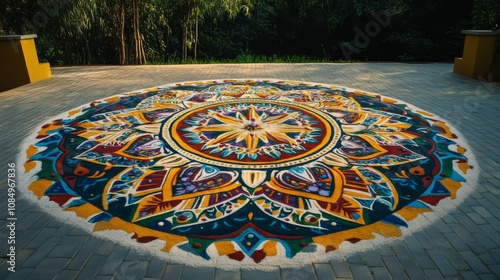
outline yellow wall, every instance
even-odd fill
[[[495,59],[495,51],[498,35],[492,31],[490,35],[484,34],[469,34],[465,33],[466,35],[463,54],[462,58],[455,58],[454,72],[458,74],[477,79],[484,80],[488,80],[492,78],[494,82],[499,73],[496,73],[497,69],[494,64],[496,63]]]
[[[51,77],[50,65],[47,63],[39,63],[35,45],[34,38],[30,38],[21,40],[9,39],[0,40],[0,91],[8,90],[19,86]]]

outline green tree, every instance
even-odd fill
[[[214,1],[202,0],[182,0],[177,2],[177,8],[182,16],[181,20],[182,36],[182,60],[186,60],[188,57],[188,50],[193,49],[193,57],[196,61],[199,41],[199,22],[208,14],[214,15],[214,19],[220,18],[226,15],[231,19],[235,18],[240,12],[248,13],[251,6],[250,0],[218,0]]]
[[[472,14],[472,19],[474,28],[477,29],[500,30],[500,1],[496,0],[474,0],[474,6]]]

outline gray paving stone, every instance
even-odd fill
[[[149,263],[148,269],[147,270],[145,274],[146,277],[159,278],[161,278],[164,272],[167,265],[167,264],[164,260],[157,258],[152,258],[152,259]]]
[[[470,243],[474,239],[471,233],[468,232],[462,225],[456,224],[451,224],[450,226],[453,230],[455,234],[459,237],[462,242],[466,243]]]
[[[105,257],[104,256],[96,255],[92,255],[81,269],[76,279],[79,280],[83,280],[92,279],[97,273],[97,272],[102,265],[105,259]]]
[[[426,251],[424,249],[412,235],[411,235],[404,237],[404,243],[407,248],[412,252],[422,252]]]
[[[473,271],[468,270],[466,271],[460,271],[460,275],[461,279],[469,280],[473,280],[480,279]]]
[[[28,276],[32,273],[33,269],[34,268],[18,268],[20,269],[16,269],[15,272],[9,272],[5,270],[2,270],[0,273],[0,277],[1,275],[2,279],[9,280],[28,279]]]
[[[353,279],[373,279],[372,273],[371,272],[369,268],[363,265],[349,265],[351,271],[353,276]]]
[[[427,235],[432,241],[437,249],[442,251],[443,250],[447,250],[451,249],[452,246],[446,239],[442,234],[436,231],[429,231],[428,230]]]
[[[21,218],[23,219],[18,219],[17,223],[16,224],[16,230],[19,231],[23,231],[30,227],[38,218],[42,216],[42,213],[31,213],[26,217]]]
[[[499,255],[489,254],[482,254],[484,255],[480,255],[476,256],[480,258],[483,263],[487,265],[491,265],[500,264],[500,257]]]
[[[469,243],[469,246],[472,252],[477,255],[485,254],[489,252],[489,250],[485,248],[485,247],[482,243],[478,243],[480,242],[475,240]]]
[[[481,206],[473,206],[472,208],[483,218],[489,218],[493,217],[492,215],[485,207]]]
[[[77,275],[78,275],[79,271],[75,270],[62,270],[57,277],[57,279],[71,280],[76,279]]]
[[[400,246],[396,246],[392,247],[399,261],[404,269],[404,270],[411,280],[412,279],[424,279],[425,277],[422,272],[422,269],[419,267],[414,259],[411,254],[406,247]]]
[[[27,243],[27,244],[23,246],[23,248],[28,249],[36,249],[48,239],[53,236],[53,235],[56,230],[57,229],[51,228],[43,228],[35,234]]]
[[[70,230],[67,235],[70,236],[87,236],[88,234],[87,232],[82,229],[78,228],[74,228]]]
[[[414,233],[413,234],[413,235],[422,248],[423,248],[428,251],[431,250],[436,250],[436,248],[434,244],[430,238],[426,235],[424,231],[419,231]]]
[[[482,261],[475,255],[472,252],[468,251],[463,251],[465,252],[460,252],[460,254],[465,261],[466,262],[467,262],[474,272],[478,274],[486,273],[490,273],[490,271]]]
[[[281,271],[281,276],[283,279],[298,280],[309,280],[307,279],[315,280],[316,276],[312,267],[313,266],[302,266],[304,267],[292,268],[282,268]]]
[[[443,254],[439,251],[428,251],[429,255],[440,271],[445,277],[450,276],[456,276],[458,275],[457,271],[454,267]]]
[[[494,275],[496,275],[500,280],[500,264],[496,263],[498,264],[490,265],[489,267],[492,271]]]
[[[215,279],[215,268],[208,268],[202,267],[204,268],[196,267],[189,267],[189,269],[185,269],[187,268],[186,266],[182,273],[180,279],[183,280],[190,280],[195,279],[206,280],[210,280]]]
[[[65,235],[61,240],[59,243],[59,245],[82,245],[87,241],[88,237],[89,236],[79,236]]]
[[[367,266],[372,267],[379,267],[384,266],[384,264],[379,254],[376,253],[378,252],[372,251],[368,251],[362,253],[364,259]]]
[[[60,226],[62,227],[57,228],[57,230],[51,235],[54,236],[65,236],[71,231],[72,227],[65,225]]]
[[[438,232],[442,234],[452,232],[452,230],[447,223],[443,222],[438,222],[433,225],[434,228],[437,229]]]
[[[102,244],[96,249],[94,253],[97,255],[102,255],[106,256],[110,254],[113,249],[114,249],[115,245],[118,246],[119,246],[114,243],[110,242],[102,242]]]
[[[127,254],[125,258],[125,260],[135,260],[148,261],[151,259],[151,255],[148,254],[144,252],[140,252],[134,249],[130,249]]]
[[[48,257],[56,257],[71,258],[75,256],[81,248],[81,244],[75,244],[73,245],[67,244],[63,245],[58,245],[54,247],[48,255]]]
[[[314,264],[313,266],[315,270],[316,275],[318,279],[319,280],[325,280],[334,279],[334,274],[332,268],[330,264],[322,263],[318,263],[320,264]]]
[[[215,279],[218,280],[240,280],[241,278],[241,273],[238,269],[238,271],[230,271],[219,269],[217,269],[215,275]]]
[[[252,280],[256,279],[263,280],[279,280],[281,279],[280,274],[280,272],[277,268],[276,270],[268,271],[247,270],[242,270],[241,272],[242,280]]]
[[[122,246],[116,245],[113,250],[107,257],[105,262],[99,271],[98,274],[103,275],[114,275],[124,260],[126,255],[129,250],[129,249]]]
[[[500,231],[500,220],[499,222],[498,218],[485,218],[485,220],[486,220],[488,224],[490,224],[497,232]],[[498,217],[500,217],[500,213],[498,213]]]
[[[380,256],[394,256],[394,253],[390,247],[391,246],[379,246],[379,248],[377,248],[377,252],[378,252]]]
[[[453,232],[449,232],[451,233],[445,233],[443,234],[444,236],[452,246],[454,249],[458,251],[462,251],[469,250],[467,243],[463,242],[458,235]]]
[[[470,268],[468,265],[462,258],[458,252],[450,250],[449,250],[441,252],[445,255],[445,256],[453,265],[457,270],[470,270]]]
[[[84,265],[88,260],[94,251],[98,248],[102,241],[101,239],[97,238],[89,238],[78,252],[73,258],[67,268],[70,269],[79,269],[84,266]]]
[[[447,118],[467,138],[479,164],[474,167],[482,172],[478,184],[464,201],[448,213],[439,213],[439,219],[421,232],[391,240],[388,246],[376,247],[375,258],[365,252],[349,260],[350,264],[364,270],[368,267],[376,280],[388,278],[388,271],[394,276],[400,275],[401,271],[411,278],[414,268],[422,269],[428,279],[471,279],[475,276],[481,279],[500,279],[500,265],[497,258],[500,254],[500,141],[500,130],[497,122],[500,117],[500,87],[481,83],[452,74],[453,64],[430,64],[422,65],[391,63],[365,64],[328,64],[275,64],[144,66],[131,68],[102,66],[54,68],[54,78],[0,94],[0,116],[10,121],[0,123],[0,133],[0,140],[3,144],[0,161],[6,162],[14,160],[20,151],[18,142],[39,126],[32,119],[45,120],[64,111],[103,97],[136,89],[174,82],[235,76],[244,77],[261,76],[341,84],[382,93],[389,96],[401,99],[434,113],[444,112],[455,105],[463,106],[466,97],[474,95],[482,108],[469,113],[465,111],[455,112]],[[74,253],[70,247],[63,248],[63,244],[76,244],[76,239],[65,239],[69,237],[89,238],[90,234],[56,219],[20,194],[17,210],[20,220],[18,230],[17,277],[23,279],[34,273],[34,269],[49,257],[61,257],[70,256]],[[72,279],[73,272],[84,273],[79,279],[108,278],[113,275],[92,274],[88,270],[89,264],[96,271],[115,249],[115,243],[107,240],[102,241],[91,237],[77,251],[70,263],[58,271],[56,277],[52,272],[40,273],[36,279],[55,277],[62,279]],[[164,279],[180,279],[184,265],[166,265],[162,275]],[[347,278],[353,278],[350,267],[331,261],[334,276],[343,275]],[[152,265],[157,259],[152,257],[143,278],[158,278],[163,266]],[[262,279],[245,277],[248,273],[259,276],[269,275],[270,279],[281,279],[280,273],[277,269],[269,274],[258,272],[243,271],[241,277],[245,279]],[[102,71],[107,70],[106,75],[91,75],[83,79],[78,76],[57,77],[58,74]],[[328,264],[314,264],[317,277],[323,272],[328,274]],[[391,246],[407,248],[410,259],[392,251]],[[443,269],[439,260],[445,260],[444,266],[456,270],[448,275],[442,275],[439,269]],[[5,180],[0,177],[0,201],[5,201]],[[121,258],[149,260],[130,253]],[[0,259],[0,280],[5,267],[5,260]],[[58,102],[46,103],[49,96],[57,96]],[[0,220],[5,212],[5,206],[0,203]],[[0,244],[0,254],[6,252],[6,244]],[[0,174],[5,174],[5,166],[0,164]],[[430,258],[427,252],[433,256],[436,251],[441,256]],[[63,238],[56,243],[53,238],[59,236]],[[360,244],[343,244],[353,248]],[[221,274],[216,269],[215,277]],[[119,82],[110,84],[110,80]],[[0,240],[3,235],[0,228]]]
[[[373,278],[377,280],[390,280],[392,279],[388,271],[385,267],[372,267],[371,270],[372,270]]]
[[[497,249],[500,245],[500,240],[498,237],[499,233],[490,225],[488,224],[486,225],[481,225],[479,226],[483,233],[484,233],[489,236],[490,239],[496,246]]]
[[[480,244],[486,249],[488,250],[498,248],[496,242],[491,239],[490,238],[488,235],[483,232],[478,232],[480,233],[474,233],[473,236],[477,241]]]
[[[427,279],[431,280],[436,279],[444,279],[444,276],[437,270],[431,269],[433,270],[425,270],[423,271],[427,278]]]
[[[57,272],[65,268],[68,263],[70,262],[70,258],[43,258],[45,259],[41,260],[35,268],[34,272]]]
[[[335,260],[331,260],[330,263],[334,272],[335,276],[338,278],[352,278],[352,274],[347,263],[341,260],[333,259]]]
[[[18,234],[16,237],[16,243],[18,248],[25,248],[25,245],[34,237],[38,234],[39,230],[40,229],[31,229],[31,228],[22,232],[22,234]],[[34,249],[33,246],[32,249]]]
[[[25,260],[29,258],[29,256],[35,251],[31,249],[22,249],[16,252],[16,265],[22,265],[22,264]]]
[[[363,258],[362,254],[358,254],[360,253],[349,256],[347,259],[346,259],[348,263],[353,264],[365,264],[365,260]]]
[[[498,279],[495,275],[491,274],[481,274],[477,276],[482,280],[498,280]]]
[[[96,275],[94,278],[94,280],[111,280],[115,278],[113,276],[103,275]]]
[[[60,220],[56,219],[53,219],[44,227],[49,228],[54,228],[56,229],[62,226],[63,224]]]
[[[396,257],[390,256],[383,256],[382,258],[387,268],[389,273],[393,279],[408,279],[408,278],[404,270]]]
[[[26,278],[29,279],[34,279],[47,280],[51,280],[56,279],[56,278],[58,274],[57,272],[39,271],[36,270],[36,269],[32,271],[32,273]]]
[[[473,221],[476,225],[480,225],[487,224],[486,220],[477,213],[475,212],[471,212],[473,213],[467,213],[468,218]]]
[[[176,280],[180,279],[180,276],[183,270],[184,266],[185,265],[181,265],[171,264],[169,265],[167,265],[162,279],[165,280]]]
[[[47,240],[34,251],[23,263],[23,267],[36,267],[39,263],[39,262],[45,258],[45,257],[59,241],[61,237],[52,237]]]
[[[119,279],[131,279],[129,280],[137,279],[141,279],[143,278],[148,267],[148,262],[146,261],[123,261],[120,266],[116,272],[116,278]]]

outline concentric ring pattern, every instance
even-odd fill
[[[397,100],[379,95],[332,85],[276,80],[219,80],[173,84],[106,98],[68,112],[67,116],[44,125],[37,132],[36,140],[27,150],[26,172],[35,171],[29,189],[40,198],[46,197],[65,210],[73,211],[95,225],[94,230],[117,229],[132,233],[137,242],[166,241],[163,251],[182,250],[206,259],[223,258],[238,261],[249,259],[256,264],[267,258],[293,258],[299,253],[321,254],[338,249],[343,240],[355,243],[360,240],[373,238],[373,233],[389,237],[402,235],[399,228],[443,199],[449,197],[454,198],[470,168],[464,147],[458,144],[458,138],[446,123],[429,113]]]

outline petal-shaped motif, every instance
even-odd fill
[[[437,117],[399,101],[379,95],[331,85],[275,80],[227,80],[192,82],[168,85],[99,100],[71,112],[66,119],[57,119],[41,127],[33,138],[38,140],[27,151],[27,170],[35,173],[28,189],[40,198],[44,196],[65,210],[74,211],[95,225],[95,230],[120,229],[135,233],[134,238],[143,242],[159,239],[165,241],[164,251],[187,252],[206,259],[242,261],[246,259],[258,263],[265,258],[293,257],[300,252],[313,254],[308,244],[316,243],[315,258],[335,249],[344,241],[356,241],[360,238],[372,238],[371,231],[394,237],[400,234],[397,228],[447,197],[454,198],[470,168],[465,147],[459,146],[453,130]]]

